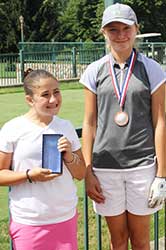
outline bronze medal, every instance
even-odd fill
[[[119,103],[120,109],[120,111],[116,113],[114,117],[114,121],[118,126],[122,127],[127,125],[129,121],[129,117],[127,113],[124,111],[123,110],[124,106],[129,82],[131,75],[132,74],[136,58],[136,55],[135,50],[133,50],[130,56],[130,61],[128,69],[124,78],[123,83],[121,89],[120,89],[117,78],[116,77],[116,73],[115,73],[113,64],[110,59],[110,74],[115,93]]]
[[[117,125],[121,127],[122,126],[126,126],[128,124],[129,120],[128,114],[127,113],[123,111],[120,111],[116,113],[114,119],[114,120]]]

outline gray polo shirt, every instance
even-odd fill
[[[137,53],[137,55],[133,71],[129,82],[124,109],[129,114],[129,121],[127,125],[120,128],[114,121],[115,114],[120,110],[120,107],[115,93],[110,74],[110,63],[112,63],[119,84],[121,83],[126,74],[129,64],[128,59],[123,69],[120,69],[119,65],[115,62],[111,54],[107,55],[99,60],[94,62],[87,67],[80,80],[80,82],[97,95],[97,105],[98,109],[97,124],[97,130],[93,150],[93,164],[94,168],[105,169],[126,169],[150,165],[154,162],[155,152],[153,133],[151,110],[151,95],[165,82],[165,76],[159,64],[153,60],[146,57],[142,53]]]

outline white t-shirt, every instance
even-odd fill
[[[63,162],[63,174],[53,180],[45,182],[37,182],[29,183],[28,181],[18,185],[12,186],[9,194],[10,202],[10,210],[13,221],[24,224],[31,225],[36,225],[51,224],[65,221],[73,217],[75,213],[77,202],[77,191],[72,176]],[[78,137],[74,128],[70,122],[59,118],[55,116],[48,126],[44,127],[40,127],[23,116],[21,116],[13,119],[5,124],[0,131],[0,151],[7,152],[13,152],[13,159],[11,167],[14,171],[26,171],[26,169],[32,169],[36,167],[42,167],[42,134],[63,134],[71,143],[73,152],[80,149],[80,143]]]

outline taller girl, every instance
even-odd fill
[[[165,159],[166,151],[166,126],[164,112],[165,93],[164,90],[165,76],[159,64],[153,60],[146,57],[134,48],[135,39],[138,32],[138,23],[136,15],[132,8],[127,5],[117,3],[106,8],[103,14],[102,25],[101,29],[110,50],[109,54],[89,65],[83,74],[80,81],[85,87],[85,113],[83,125],[83,152],[87,166],[86,185],[88,195],[94,202],[94,209],[100,215],[105,216],[111,237],[112,250],[128,250],[128,240],[130,239],[133,250],[150,250],[149,237],[150,214],[160,210],[166,196],[166,163]]]

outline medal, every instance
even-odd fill
[[[136,54],[134,50],[133,50],[131,55],[130,58],[129,68],[128,69],[122,85],[122,87],[121,91],[117,81],[116,76],[113,65],[110,59],[110,73],[112,80],[112,82],[114,89],[116,95],[119,103],[120,109],[120,111],[116,113],[114,119],[115,123],[119,126],[125,126],[127,125],[129,121],[129,117],[127,113],[127,112],[124,111],[124,105],[127,92],[127,90],[129,82],[133,69],[136,57]]]
[[[129,120],[128,114],[127,113],[123,111],[120,111],[116,113],[114,119],[115,123],[119,126],[126,126],[128,124]]]

